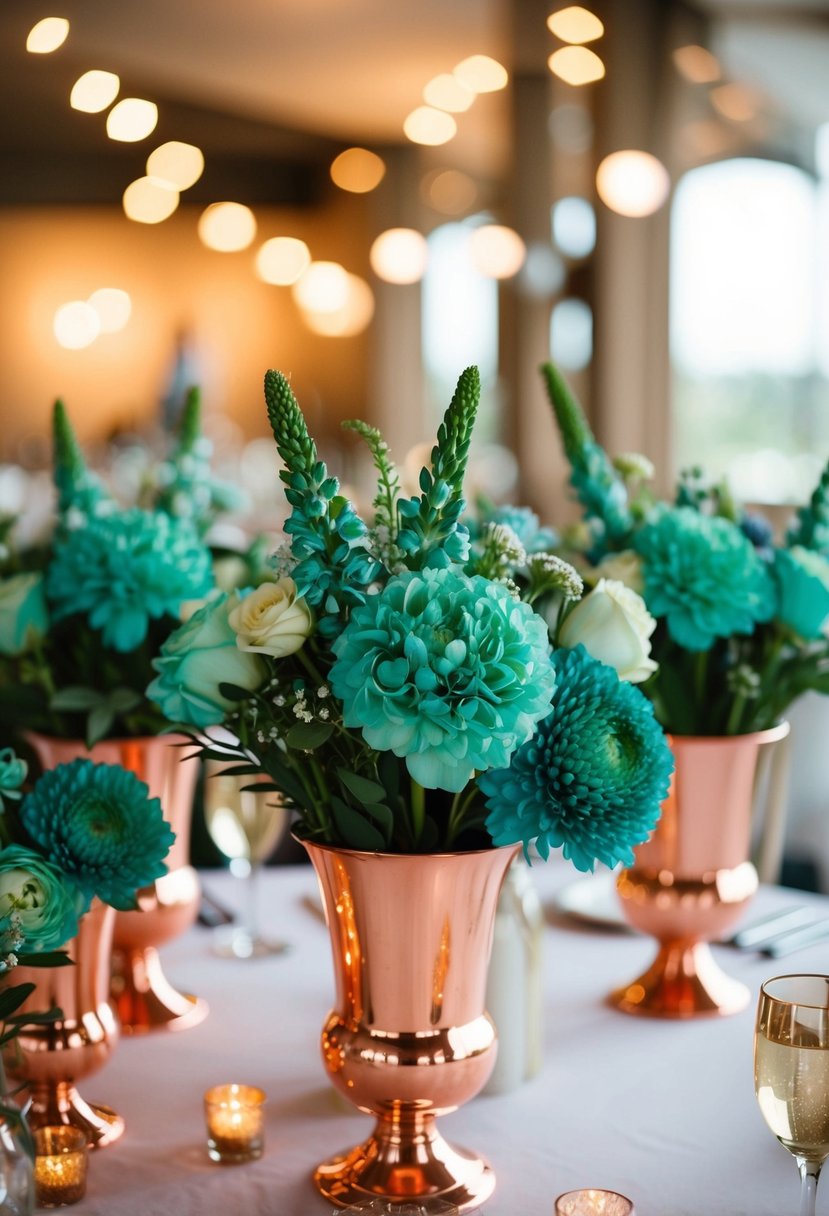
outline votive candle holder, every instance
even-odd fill
[[[254,1086],[235,1084],[226,1084],[213,1087],[205,1093],[204,1098],[208,1153],[211,1159],[220,1163],[241,1163],[261,1157],[264,1143],[264,1107],[266,1096],[263,1090]]]
[[[568,1192],[561,1195],[555,1201],[555,1216],[635,1216],[635,1209],[632,1201],[618,1192],[589,1188]]]
[[[72,1125],[37,1127],[33,1132],[35,1146],[34,1179],[37,1206],[52,1207],[71,1205],[83,1199],[86,1191],[88,1156],[87,1134]]]

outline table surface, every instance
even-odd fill
[[[446,1137],[486,1155],[497,1171],[497,1189],[483,1210],[486,1216],[550,1216],[555,1195],[579,1187],[613,1188],[634,1199],[638,1216],[775,1216],[796,1210],[799,1180],[793,1160],[765,1127],[754,1099],[752,1068],[753,1005],[731,1018],[678,1022],[624,1016],[603,1003],[609,990],[641,973],[655,952],[650,940],[624,931],[592,927],[561,917],[554,908],[555,892],[578,875],[563,862],[534,865],[533,877],[544,902],[544,1065],[541,1073],[510,1094],[480,1096],[440,1122]],[[328,1085],[320,1060],[319,1033],[334,992],[327,930],[308,905],[319,897],[311,868],[285,866],[262,874],[261,905],[264,928],[293,943],[289,954],[250,961],[220,960],[210,953],[211,931],[197,927],[162,951],[166,975],[178,988],[206,997],[211,1013],[201,1025],[183,1032],[124,1038],[104,1070],[79,1085],[84,1097],[113,1106],[126,1118],[127,1130],[120,1143],[92,1154],[87,1199],[73,1209],[80,1216],[277,1216],[321,1216],[332,1209],[313,1189],[309,1176],[318,1161],[362,1140],[371,1130],[371,1118],[349,1109]],[[202,1094],[211,1084],[240,1080],[262,1086],[268,1094],[265,1153],[261,1160],[238,1167],[210,1163],[204,1145]],[[714,947],[723,966],[756,993],[765,977],[790,972],[829,972],[829,945],[825,941],[779,961],[725,947]],[[829,916],[829,899],[780,888],[761,888],[748,919],[783,905],[813,902]],[[203,875],[206,889],[231,906],[240,902],[239,882],[223,872]]]

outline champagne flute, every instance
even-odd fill
[[[767,980],[762,986],[758,1006],[755,1033],[755,1090],[761,1112],[770,1129],[795,1158],[801,1175],[801,1194],[799,1216],[814,1216],[817,1185],[822,1166],[829,1153],[829,975],[787,975]]]
[[[262,865],[272,853],[288,824],[289,814],[279,793],[243,788],[253,783],[251,777],[238,777],[222,772],[223,765],[215,761],[207,761],[204,788],[204,817],[209,835],[220,851],[229,859],[231,873],[243,880],[246,899],[242,926],[224,926],[214,931],[212,951],[220,957],[247,959],[281,953],[288,949],[287,942],[268,939],[261,934],[259,922],[259,876]]]

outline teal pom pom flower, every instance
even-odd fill
[[[592,870],[597,860],[609,866],[633,863],[632,847],[646,839],[657,822],[669,785],[674,762],[666,740],[653,715],[652,706],[611,668],[593,659],[581,645],[572,650],[558,650],[551,656],[557,680],[551,713],[541,722],[534,736],[516,752],[509,767],[485,773],[477,779],[489,812],[486,825],[496,845],[524,842],[525,853],[533,839],[540,855],[546,860],[551,848],[563,847],[563,855],[581,870]]]
[[[150,512],[135,508],[101,517],[94,517],[59,540],[47,576],[47,593],[56,620],[74,614],[86,614],[92,627],[102,631],[104,644],[124,653],[135,650],[145,639],[151,619],[178,615],[182,602],[205,596],[212,586],[211,557],[190,524],[161,512]]]
[[[267,678],[267,667],[259,655],[241,650],[237,643],[237,635],[229,622],[229,615],[240,607],[242,593],[224,593],[201,607],[163,643],[159,658],[153,660],[153,666],[159,674],[147,689],[147,697],[157,704],[169,721],[203,728],[220,722],[235,705],[221,694],[218,685],[225,683],[253,691]]]
[[[17,929],[24,940],[16,942],[17,948],[33,953],[56,950],[78,932],[78,917],[85,912],[88,906],[77,886],[66,878],[57,867],[37,853],[21,845],[13,845],[0,850],[0,915],[4,924]]]
[[[829,560],[819,554],[800,546],[796,546],[791,549],[780,549],[775,553],[774,574],[778,586],[779,600],[777,618],[806,641],[817,641],[829,625]]]
[[[635,537],[634,547],[643,560],[644,596],[648,608],[655,617],[665,617],[669,634],[678,645],[690,651],[706,651],[718,637],[752,633],[757,623],[770,620],[774,614],[776,596],[773,581],[765,563],[737,526],[726,518],[705,515],[688,506],[659,510]]]
[[[526,604],[514,599],[505,587],[479,576],[469,577],[447,567],[406,573],[391,578],[383,590],[352,611],[350,622],[332,647],[338,658],[330,672],[331,687],[343,703],[345,726],[359,729],[370,747],[404,757],[411,777],[426,788],[460,792],[477,770],[507,765],[514,750],[532,735],[536,723],[548,713],[555,680],[545,622]]]
[[[83,758],[45,772],[22,802],[20,820],[32,838],[55,866],[76,883],[87,900],[95,896],[119,910],[135,908],[135,892],[166,873],[164,861],[175,835],[164,820],[159,800],[149,796],[148,786],[130,772],[116,765],[99,765]]]

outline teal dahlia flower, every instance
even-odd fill
[[[718,637],[752,633],[757,623],[770,620],[774,613],[776,596],[773,581],[766,564],[740,529],[727,518],[707,516],[687,506],[658,511],[634,538],[635,548],[643,560],[644,596],[648,608],[655,617],[665,617],[669,634],[678,645],[690,651],[708,650]]]
[[[144,641],[151,617],[177,616],[182,602],[204,596],[212,587],[211,555],[187,521],[175,519],[162,512],[150,512],[135,508],[102,517],[92,517],[81,527],[65,534],[58,542],[47,574],[47,592],[56,620],[74,614],[87,614],[91,626],[102,631],[104,643],[119,652],[131,652]]]
[[[597,860],[609,866],[633,863],[632,846],[645,840],[657,821],[668,790],[674,761],[664,735],[653,716],[653,707],[639,691],[618,677],[614,669],[594,660],[581,645],[572,650],[556,650],[552,658],[557,680],[551,713],[541,722],[534,736],[515,753],[509,767],[485,773],[477,779],[490,811],[485,824],[496,846],[524,842],[525,853],[533,839],[541,856],[546,859],[551,848],[563,846],[563,855],[581,870],[592,870]]]
[[[82,758],[45,772],[22,803],[19,819],[51,863],[76,883],[88,900],[95,896],[119,910],[134,909],[136,892],[167,872],[164,861],[175,835],[163,818],[159,799],[150,797],[148,787],[130,772],[117,765],[103,765]]]
[[[460,792],[477,770],[506,766],[514,750],[532,735],[536,723],[548,713],[555,681],[545,623],[529,606],[513,598],[505,587],[478,576],[470,577],[446,568],[404,573],[390,579],[383,590],[352,611],[350,622],[333,646],[337,659],[330,672],[330,685],[343,704],[345,726],[359,729],[370,747],[404,757],[411,777],[424,787]]]

